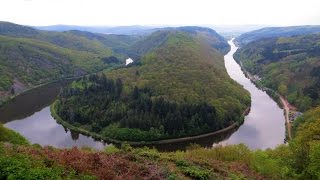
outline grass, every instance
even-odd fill
[[[1,123],[0,126],[0,142],[8,142],[13,144],[17,144],[28,145],[29,143],[26,138],[25,138],[18,133],[14,131],[4,127]]]

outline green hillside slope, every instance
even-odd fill
[[[290,37],[273,38],[265,39],[253,42],[239,49],[235,56],[238,62],[242,63],[246,70],[261,77],[262,78],[261,83],[264,85],[277,91],[288,98],[289,102],[294,104],[302,111],[309,109],[311,107],[319,105],[320,103],[319,96],[320,98],[320,34],[311,34],[309,35],[305,35]]]
[[[181,31],[165,31],[150,35],[144,42],[152,42],[157,45],[159,39],[166,37],[164,41],[150,50],[141,59],[138,65],[107,72],[106,77],[92,76],[81,80],[64,89],[55,108],[61,118],[75,126],[91,132],[97,133],[105,137],[119,140],[140,141],[147,141],[194,135],[218,130],[242,120],[241,114],[250,104],[249,93],[229,77],[224,66],[223,56],[204,41],[198,39],[191,34]]]
[[[194,38],[206,43],[207,44],[213,48],[217,49],[220,53],[225,54],[230,50],[230,47],[225,39],[220,35],[213,30],[209,28],[198,27],[194,26],[184,26],[186,27],[168,28],[160,28],[155,32],[150,35],[143,38],[143,39],[138,41],[130,47],[130,50],[131,54],[135,54],[136,56],[143,55],[146,53],[163,44],[168,40],[168,36],[173,32],[176,31],[183,32],[187,33]]]
[[[49,43],[25,38],[16,38],[0,36],[0,49],[1,53],[0,58],[0,67],[1,69],[0,74],[1,78],[0,82],[0,90],[5,91],[10,90],[15,81],[22,83],[24,86],[29,87],[50,81],[66,77],[77,76],[90,72],[94,72],[103,69],[105,66],[101,60],[95,55],[91,53],[82,51],[77,51],[59,47]]]
[[[108,67],[121,64],[128,57],[127,52],[127,48],[140,38],[133,36],[96,34],[88,32],[77,31],[57,32],[42,31],[29,27],[7,22],[0,22],[0,83],[0,103],[11,95],[40,84],[63,78],[82,75],[98,71]]]

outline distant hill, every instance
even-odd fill
[[[39,30],[38,32],[36,29],[26,26],[16,24],[9,22],[0,21],[0,33],[1,35],[17,37],[33,37],[39,34]]]
[[[295,104],[302,112],[314,106],[320,105],[320,33],[316,34],[301,35],[292,37],[266,38],[249,43],[238,50],[235,55],[236,60],[242,63],[246,70],[247,70],[253,74],[256,74],[262,77],[261,83],[264,85],[277,91],[288,98],[289,102]]]
[[[224,64],[223,55],[213,48],[211,43],[218,38],[214,32],[205,28],[189,27],[180,28],[160,30],[155,32],[133,45],[141,56],[139,63],[128,67],[105,72],[106,76],[91,76],[75,82],[63,90],[59,99],[54,106],[59,116],[64,120],[78,128],[83,128],[87,131],[98,134],[105,138],[110,138],[122,141],[147,141],[195,135],[218,130],[237,122],[241,123],[243,111],[250,105],[250,94],[228,76]],[[210,39],[203,39],[206,35]],[[226,42],[223,38],[219,40]]]
[[[245,33],[236,38],[236,40],[241,46],[249,43],[250,42],[264,38],[277,37],[287,37],[296,35],[300,35],[314,33],[320,32],[320,25],[311,25],[309,26],[299,26],[279,27],[268,27],[253,31]]]
[[[61,47],[82,51],[86,51],[103,56],[108,56],[114,51],[123,52],[123,48],[127,48],[131,44],[135,42],[135,40],[140,39],[136,36],[118,35],[112,35],[100,34],[82,31],[74,31],[76,30],[59,32],[51,31],[45,31],[37,30],[33,28],[19,25],[7,22],[0,22],[0,35],[15,37],[30,38],[51,43]]]
[[[121,35],[140,35],[138,36],[148,35],[156,31],[163,30],[174,30],[172,29],[188,32],[198,36],[204,40],[208,40],[208,43],[213,47],[219,50],[220,52],[225,53],[229,50],[229,46],[226,42],[222,36],[212,29],[208,28],[194,26],[176,27],[167,27],[145,26],[130,26],[108,27],[98,27],[100,26],[94,27],[78,26],[58,25],[51,26],[37,27],[37,29],[53,31],[59,31],[63,32],[67,31],[80,32],[87,31],[93,33],[91,34],[98,33],[108,34]],[[139,54],[141,50],[137,50],[140,47],[132,48],[136,49]],[[144,42],[141,40],[140,44]],[[135,46],[139,46],[138,44]]]
[[[156,26],[137,26],[139,25],[133,26],[117,26],[113,27],[103,26],[81,26],[63,25],[54,25],[50,26],[35,26],[36,29],[50,31],[58,31],[60,32],[73,30],[86,31],[96,33],[110,34],[133,35],[142,35],[146,33],[151,33],[152,29],[159,28],[161,27]]]

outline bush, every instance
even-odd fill
[[[104,152],[112,154],[115,153],[120,152],[120,150],[116,147],[114,145],[111,145],[107,146],[104,150]]]
[[[191,164],[184,160],[178,160],[177,159],[176,164],[183,173],[188,176],[192,178],[201,180],[208,179],[209,179],[210,174],[210,170],[205,169]]]

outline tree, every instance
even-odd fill
[[[287,92],[287,86],[283,84],[280,84],[278,88],[278,91],[281,95],[286,96]]]
[[[15,94],[15,90],[12,86],[10,93],[11,91],[11,95],[14,95]]]

